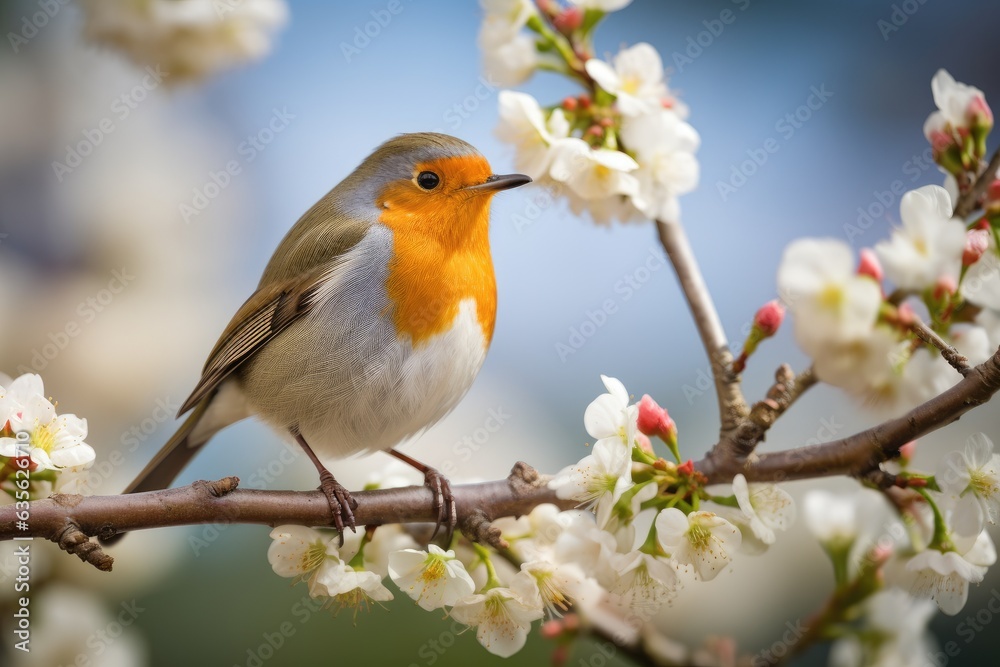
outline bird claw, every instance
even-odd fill
[[[457,507],[449,480],[441,473],[433,468],[428,468],[425,472],[424,484],[431,490],[434,495],[433,507],[437,515],[434,532],[431,537],[432,541],[436,537],[442,527],[446,527],[446,543],[450,544],[458,522]]]
[[[333,514],[333,522],[340,534],[340,546],[344,545],[344,533],[345,526],[356,532],[356,524],[354,515],[352,510],[358,507],[357,501],[353,499],[349,491],[334,478],[332,474],[325,470],[320,475],[320,489],[326,497]]]

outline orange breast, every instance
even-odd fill
[[[494,329],[496,310],[496,285],[489,245],[488,231],[490,196],[447,187],[439,193],[419,192],[408,180],[389,185],[379,196],[379,205],[384,209],[379,220],[393,231],[394,255],[388,267],[387,293],[393,305],[391,315],[400,337],[409,337],[415,347],[450,329],[462,301],[473,298],[484,338],[489,345]],[[437,161],[436,167],[447,161],[446,186],[459,180],[471,183],[482,182],[489,174],[489,168],[481,158],[456,157]]]

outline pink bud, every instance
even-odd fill
[[[991,110],[984,97],[977,95],[970,102],[967,108],[966,113],[970,125],[975,125],[987,127],[992,127],[993,123],[993,115]]]
[[[894,548],[891,542],[884,543],[880,541],[870,552],[870,557],[872,561],[876,566],[880,566],[886,563],[890,559],[893,554]]]
[[[589,126],[585,133],[587,135],[595,137],[602,137],[604,134],[604,128],[597,124]]]
[[[568,96],[562,100],[561,106],[564,110],[572,112],[576,110],[578,106],[578,100],[574,97]]]
[[[641,433],[636,434],[635,440],[640,449],[646,453],[651,455],[655,455],[655,453],[650,438],[646,435],[640,432]]]
[[[966,244],[963,253],[962,260],[963,266],[970,266],[978,261],[989,248],[990,234],[988,231],[981,229],[974,229],[967,232]]]
[[[568,613],[563,618],[563,623],[566,631],[571,633],[577,631],[580,626],[580,620],[578,615],[573,613]]]
[[[867,276],[873,278],[876,282],[881,283],[884,276],[883,270],[880,262],[875,252],[869,248],[862,248],[859,253],[860,257],[859,264],[857,271],[858,275]]]
[[[569,655],[569,647],[564,644],[558,646],[553,650],[551,658],[553,667],[561,667],[568,661]]]
[[[676,434],[676,426],[674,422],[669,416],[666,410],[658,405],[647,393],[639,402],[639,410],[637,424],[639,431],[648,436],[658,436],[665,439]]]
[[[915,453],[917,441],[913,440],[901,446],[899,450],[901,460],[905,463],[911,461]]]
[[[584,109],[589,109],[592,103],[591,99],[588,94],[583,94],[578,97],[580,106]]]
[[[540,631],[543,638],[550,639],[554,639],[558,637],[562,634],[564,629],[562,620],[558,619],[553,619],[543,623],[541,626]]]
[[[950,132],[946,132],[939,129],[930,131],[927,137],[935,153],[942,153],[947,150],[956,143],[954,137]]]
[[[916,320],[916,314],[911,304],[907,302],[903,302],[897,309],[897,318],[900,324],[907,326],[913,324]]]
[[[753,325],[759,329],[762,336],[766,338],[774,335],[779,328],[785,315],[785,309],[778,300],[772,300],[763,305],[757,312],[754,318]]]
[[[994,179],[987,189],[987,200],[995,202],[1000,200],[1000,179]]]
[[[689,459],[686,462],[678,466],[677,467],[677,472],[685,476],[691,476],[694,472],[694,467],[693,460]]]
[[[945,274],[938,278],[934,286],[932,294],[935,299],[941,300],[948,296],[954,295],[957,291],[957,284],[955,278],[949,275]]]
[[[570,6],[558,13],[553,19],[553,24],[561,33],[568,34],[580,28],[583,23],[584,16],[584,12],[582,8],[578,6]]]

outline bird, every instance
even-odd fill
[[[450,538],[458,519],[450,482],[438,471],[394,449],[447,416],[470,388],[484,361],[493,336],[497,305],[497,289],[489,242],[490,203],[494,194],[532,182],[523,174],[495,175],[484,156],[470,144],[450,135],[428,132],[398,135],[379,145],[359,166],[302,215],[276,248],[252,296],[238,309],[207,358],[200,379],[177,415],[191,414],[123,493],[137,493],[167,488],[201,448],[221,429],[253,415],[299,444],[319,472],[320,486],[332,510],[332,522],[343,540],[345,527],[355,531],[357,503],[328,469],[337,459],[383,450],[419,470],[432,491],[437,531],[444,526]],[[108,545],[123,537],[123,532],[104,537]]]

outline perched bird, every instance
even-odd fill
[[[439,526],[452,531],[458,518],[448,481],[439,473],[392,448],[443,418],[466,393],[482,365],[493,335],[496,307],[496,288],[488,237],[489,209],[493,194],[528,183],[532,179],[520,174],[494,175],[486,159],[474,147],[457,138],[437,133],[403,134],[384,143],[298,220],[274,252],[253,295],[239,308],[208,357],[199,382],[178,413],[193,412],[124,493],[166,489],[200,448],[220,429],[253,415],[298,441],[317,468],[338,529],[355,528],[356,501],[326,468],[331,461],[361,452],[384,450],[422,471],[433,493]]]

